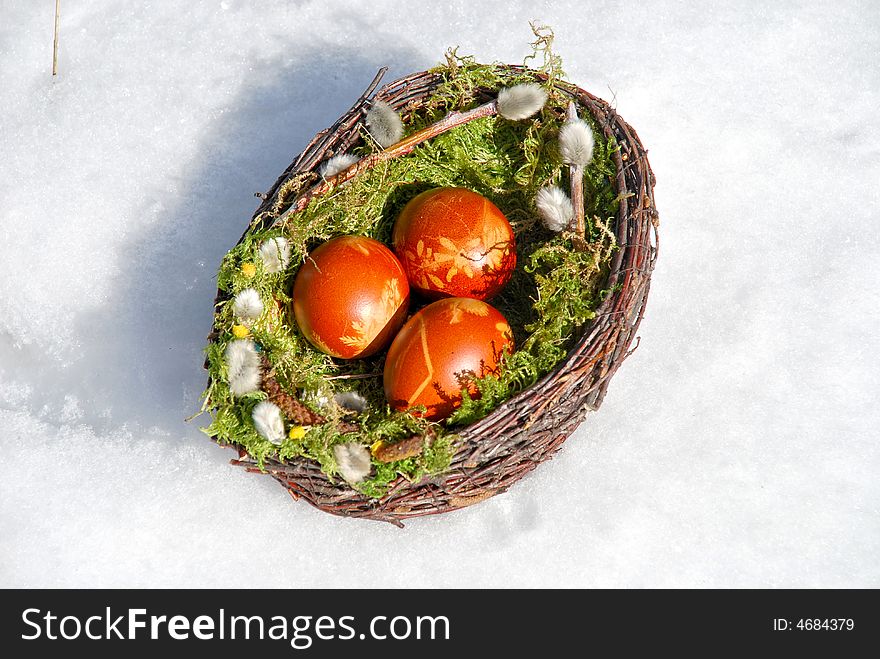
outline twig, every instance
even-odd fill
[[[365,157],[334,176],[327,178],[296,199],[290,207],[278,217],[273,226],[281,224],[291,215],[303,210],[314,197],[321,195],[334,185],[340,185],[382,162],[409,154],[419,145],[432,138],[476,119],[498,115],[513,121],[517,121],[529,118],[538,112],[546,105],[547,93],[537,83],[521,83],[500,90],[497,98],[465,112],[453,111],[437,122],[389,146],[382,151]]]
[[[583,165],[573,163],[569,165],[570,169],[570,186],[571,200],[574,210],[577,236],[583,241],[585,240],[585,212],[583,179],[584,173],[584,169]],[[569,121],[578,119],[577,111],[574,101],[570,101],[567,110],[567,117]]]
[[[476,119],[493,116],[498,113],[497,98],[466,112],[453,111],[437,122],[421,130],[414,133],[384,150],[365,157],[342,172],[319,183],[302,195],[274,222],[274,226],[281,225],[289,216],[305,209],[314,197],[322,195],[333,185],[337,186],[372,168],[378,164],[410,153],[419,145],[432,138]]]
[[[354,380],[375,378],[376,377],[381,377],[384,373],[368,373],[366,374],[354,374],[344,375],[328,376],[324,378],[327,380],[337,380],[350,379]]]
[[[287,172],[304,172],[313,168],[319,155],[324,154],[326,150],[325,145],[343,128],[343,124],[347,121],[351,121],[351,111],[335,122],[330,128],[318,133],[302,152],[300,156],[289,168]],[[384,66],[379,69],[371,82],[352,107],[352,111],[362,106],[380,83],[389,68]],[[278,181],[273,190],[266,194],[266,199],[271,198],[282,181]]]
[[[379,84],[388,70],[388,66],[381,66],[371,82],[359,98],[357,102],[362,104],[370,96]]]
[[[494,116],[498,111],[497,98],[484,104],[465,112],[453,111],[437,122],[409,136],[377,155],[387,156],[381,160],[389,159],[408,154],[418,145],[436,136],[474,120],[485,117]]]
[[[53,76],[57,75],[57,65],[58,43],[59,33],[60,11],[60,0],[56,0],[55,5],[54,41],[53,44],[53,59],[52,74]]]

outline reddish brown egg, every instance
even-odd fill
[[[409,301],[409,286],[401,265],[391,250],[376,240],[360,236],[342,236],[329,240],[313,250],[297,274],[293,289],[293,309],[297,324],[305,337],[318,349],[333,356],[348,359],[368,356],[384,348],[405,319]]]
[[[494,297],[512,277],[516,263],[516,251],[513,231],[506,217],[491,201],[472,191],[462,188],[436,188],[417,195],[402,210],[394,226],[392,239],[395,251],[402,263],[412,288],[431,298],[450,297],[467,297],[485,300]]]
[[[425,412],[413,412],[432,420],[439,420],[448,416],[461,405],[463,388],[475,394],[472,379],[498,373],[501,354],[513,351],[513,339],[510,327],[503,315],[487,303],[470,298],[446,298],[434,302],[418,312],[402,327],[389,348],[384,370],[384,385],[386,397],[395,410],[406,410],[416,406],[425,406]]]

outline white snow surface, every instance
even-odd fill
[[[728,6],[673,2],[452,2],[202,1],[62,2],[59,75],[51,77],[53,1],[0,0],[0,586],[541,587],[880,587],[880,429],[878,187],[880,180],[880,4],[873,2],[751,2]],[[528,51],[530,18],[553,25],[569,78],[612,102],[649,148],[661,218],[661,251],[638,349],[615,376],[605,401],[557,454],[503,496],[452,514],[412,520],[403,531],[386,524],[336,518],[295,502],[273,481],[227,465],[232,453],[210,443],[187,417],[197,410],[205,379],[201,366],[220,259],[246,226],[256,200],[308,141],[349,107],[382,64],[391,67],[386,81],[435,64],[451,44],[483,61],[521,62]]]

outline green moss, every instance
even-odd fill
[[[568,236],[552,234],[542,227],[533,202],[538,189],[552,183],[567,188],[567,172],[560,163],[556,143],[567,100],[554,90],[545,108],[532,121],[512,122],[496,117],[478,119],[441,135],[416,148],[410,155],[386,162],[318,198],[280,227],[269,229],[271,215],[254,223],[245,238],[222,259],[217,286],[229,299],[218,304],[215,315],[216,340],[207,347],[209,383],[204,406],[214,418],[204,432],[221,441],[241,445],[260,462],[270,456],[283,460],[315,459],[331,479],[338,475],[332,447],[338,443],[355,441],[370,445],[379,440],[392,441],[431,431],[437,438],[420,456],[387,464],[374,463],[373,475],[356,488],[370,497],[380,497],[399,475],[414,481],[446,470],[454,452],[457,429],[489,414],[498,404],[535,383],[564,357],[579,329],[591,319],[605,292],[600,290],[614,246],[611,231],[617,204],[614,189],[614,144],[606,142],[596,127],[594,159],[585,171],[589,250],[576,251]],[[511,221],[517,240],[518,268],[511,282],[493,302],[509,320],[519,349],[504,362],[500,376],[478,380],[479,397],[466,397],[462,406],[446,423],[436,424],[391,410],[385,400],[381,379],[384,354],[361,360],[337,360],[315,350],[304,340],[288,312],[293,279],[308,251],[329,238],[345,234],[363,234],[388,243],[395,218],[407,201],[423,190],[440,186],[468,187],[492,200]],[[251,409],[265,394],[258,392],[233,400],[227,384],[223,352],[233,338],[231,297],[244,288],[257,288],[264,300],[278,300],[251,328],[253,338],[271,364],[279,384],[322,414],[329,415],[320,402],[341,391],[356,390],[368,400],[368,411],[356,418],[360,431],[346,434],[340,427],[340,411],[329,411],[330,421],[276,447],[257,434],[250,420]],[[443,80],[427,105],[414,111],[406,122],[408,133],[435,122],[449,111],[469,109],[491,97],[503,86],[534,80],[534,76],[448,54],[446,64],[434,70]],[[258,252],[261,242],[276,235],[286,235],[292,247],[292,263],[284,273],[265,274]],[[551,81],[561,78],[561,66],[540,38],[535,48]],[[256,265],[256,275],[249,279],[241,270],[244,263]],[[293,192],[275,206],[279,213],[292,201]],[[365,154],[373,148],[367,139],[356,151]]]

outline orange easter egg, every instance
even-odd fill
[[[402,266],[391,250],[376,240],[361,236],[342,236],[327,241],[312,251],[296,276],[293,288],[293,310],[296,321],[305,338],[318,349],[332,356],[347,359],[365,357],[385,348],[405,319],[409,304],[409,286]]]
[[[472,191],[462,188],[436,188],[419,194],[406,204],[396,221],[392,237],[394,249],[404,268],[412,288],[430,298],[451,297],[467,297],[486,300],[496,296],[510,279],[516,266],[516,250],[513,230],[506,217],[491,201]]]
[[[513,337],[509,324],[499,311],[483,301],[459,297],[439,300],[425,307],[408,320],[394,339],[389,349],[384,370],[384,385],[386,397],[393,408],[400,411],[419,406],[426,407],[425,412],[413,412],[432,420],[439,420],[448,416],[461,405],[463,389],[476,393],[472,380],[499,372],[499,363],[503,354],[513,351]]]

